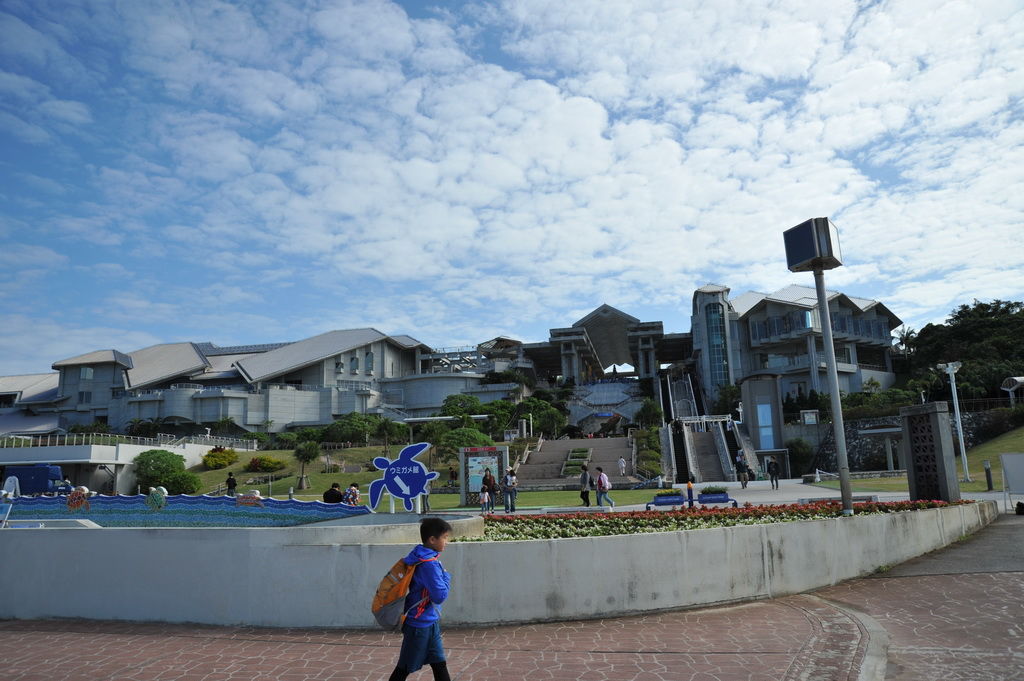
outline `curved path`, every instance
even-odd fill
[[[594,621],[451,630],[444,633],[453,680],[460,681],[528,680],[533,681],[795,681],[926,680],[1001,681],[1024,678],[1024,516],[1001,515],[994,524],[956,545],[871,576],[807,594],[730,606]],[[77,621],[6,621],[0,621],[0,651],[5,679],[24,681],[123,681],[310,681],[386,679],[397,657],[400,637],[376,632],[208,627],[204,626]],[[430,679],[429,670],[412,678]]]

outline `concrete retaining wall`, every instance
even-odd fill
[[[445,623],[457,625],[591,618],[777,596],[827,586],[937,549],[990,523],[999,511],[994,501],[961,506],[886,515],[639,535],[513,542],[451,543],[441,559],[453,576],[453,592],[445,609]],[[330,528],[263,528],[259,529],[201,529],[3,530],[0,534],[0,618],[72,617],[277,626],[372,627],[369,603],[381,574],[412,545],[338,543]]]

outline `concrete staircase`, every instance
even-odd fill
[[[626,487],[637,481],[630,476],[629,464],[631,456],[631,451],[626,438],[595,438],[593,439],[561,440],[545,441],[542,450],[531,454],[527,463],[520,466],[517,472],[520,489],[538,490],[553,489],[578,489],[578,475],[559,477],[561,467],[571,449],[578,448],[587,448],[592,450],[591,461],[588,465],[593,475],[597,466],[601,466],[609,477],[614,489]],[[627,477],[618,476],[618,460],[620,456],[627,460]]]
[[[692,432],[695,454],[695,459],[697,470],[696,477],[699,482],[720,481],[725,480],[720,459],[714,441],[714,434],[710,432]]]

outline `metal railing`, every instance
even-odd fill
[[[9,436],[0,438],[0,448],[23,447],[71,446],[100,445],[115,446],[119,444],[134,444],[148,446],[156,446],[164,443],[160,438],[147,438],[114,434],[92,433],[71,433],[69,434],[54,434],[35,436]]]

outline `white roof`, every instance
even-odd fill
[[[371,328],[332,331],[287,345],[271,351],[244,358],[236,363],[244,378],[251,383],[269,379],[353,349],[389,337],[375,329]]]
[[[155,345],[130,353],[134,368],[127,370],[129,388],[138,388],[179,376],[187,377],[209,366],[208,362],[193,344],[188,342]]]
[[[19,393],[18,401],[44,401],[56,397],[59,383],[59,373],[46,373],[42,374],[16,375],[0,377],[0,393]]]
[[[83,365],[109,363],[116,363],[131,368],[132,364],[131,357],[123,353],[113,349],[95,351],[67,359],[58,361],[53,363],[52,368],[56,369],[61,366]]]
[[[19,411],[0,415],[0,435],[11,434],[44,434],[59,430],[59,416],[54,412],[36,415],[27,412]],[[17,450],[5,450],[13,455]]]

